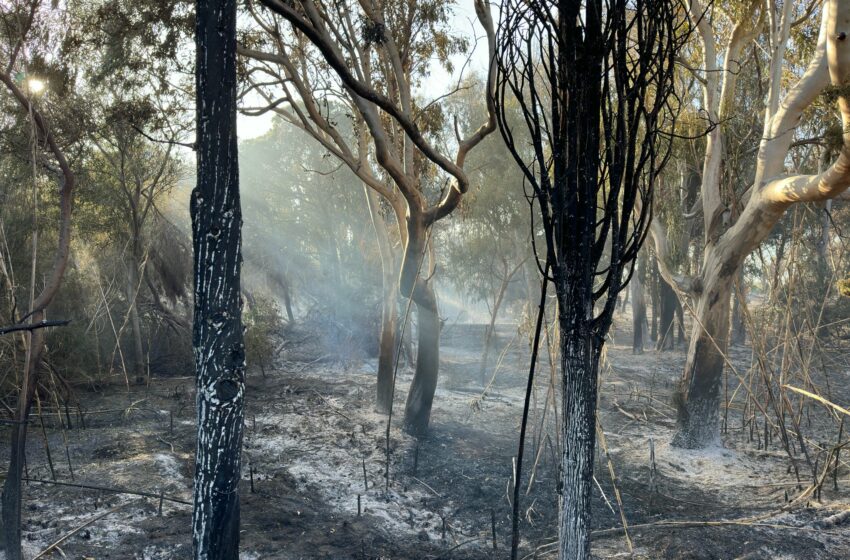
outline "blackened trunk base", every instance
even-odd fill
[[[408,395],[405,412],[404,429],[406,433],[416,436],[422,436],[427,433],[432,405],[437,383],[439,368],[439,348],[440,322],[432,289],[429,285],[428,292],[432,295],[433,306],[430,302],[422,304],[417,303],[418,325],[419,330],[416,368],[414,376]]]
[[[393,397],[393,380],[396,358],[397,315],[396,310],[396,291],[395,284],[391,278],[392,289],[387,290],[384,296],[381,331],[379,345],[376,405],[376,411],[382,414],[388,414]]]
[[[25,368],[25,377],[18,401],[16,424],[12,428],[9,466],[3,487],[1,512],[3,541],[6,553],[6,560],[23,560],[21,545],[21,525],[22,485],[24,466],[26,459],[27,420],[38,382],[37,376],[44,343],[44,332],[40,330],[33,330],[29,341],[30,351]],[[37,312],[29,319],[34,323],[42,321],[44,317],[44,312]]]

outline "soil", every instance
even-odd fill
[[[441,376],[428,437],[417,441],[398,430],[412,370],[400,369],[390,440],[390,470],[386,478],[386,417],[372,411],[376,361],[336,363],[284,354],[276,370],[249,373],[242,494],[242,559],[484,559],[509,557],[511,525],[509,495],[529,357],[527,338],[512,325],[500,325],[486,391],[478,378],[483,325],[447,325],[442,334]],[[715,448],[697,452],[670,447],[675,421],[670,395],[684,363],[684,351],[632,353],[629,333],[615,328],[601,376],[600,421],[606,439],[597,459],[593,512],[594,558],[701,559],[850,559],[850,523],[820,529],[822,519],[850,508],[850,470],[842,464],[835,491],[831,478],[818,498],[785,507],[811,484],[812,473],[799,448],[794,449],[799,482],[777,435],[765,447],[760,431],[742,427],[742,410],[730,408],[726,433]],[[28,477],[142,491],[179,501],[32,482],[25,487],[24,526],[25,556],[30,559],[65,534],[94,519],[45,557],[80,559],[175,559],[191,557],[190,506],[178,501],[190,502],[195,438],[193,380],[188,377],[155,378],[146,388],[116,386],[77,389],[83,413],[44,415],[46,442],[39,424],[32,427],[28,451]],[[545,359],[538,371],[522,481],[521,557],[551,558],[556,535],[557,489],[555,417],[546,397],[551,371]],[[848,368],[829,372],[834,400],[849,403]],[[830,434],[833,418],[818,407],[809,412],[807,433]],[[750,349],[741,346],[731,352],[734,364],[750,364]],[[623,530],[618,493],[629,528],[631,551]],[[825,461],[810,441],[810,461]],[[739,387],[731,374],[730,392]],[[650,444],[654,447],[655,465],[650,460]],[[7,462],[5,441],[0,460]]]

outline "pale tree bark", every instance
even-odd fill
[[[239,556],[239,486],[241,479],[241,451],[244,417],[245,371],[245,351],[241,318],[242,312],[240,281],[242,260],[241,249],[242,216],[240,207],[236,125],[236,0],[200,0],[197,4],[196,37],[197,184],[191,196],[194,260],[194,298],[193,346],[197,380],[197,442],[192,521],[194,557],[201,560],[236,560]]]
[[[396,339],[398,318],[397,305],[398,296],[397,259],[389,237],[388,226],[380,208],[380,203],[377,192],[364,185],[364,189],[380,255],[382,276],[382,306],[378,361],[376,407],[377,411],[384,414],[389,412],[393,394],[393,378],[395,370],[397,347]]]
[[[759,148],[753,185],[738,219],[724,231],[719,221],[706,222],[707,229],[702,271],[698,277],[678,278],[668,270],[666,275],[677,288],[694,299],[694,326],[684,373],[676,399],[679,405],[678,430],[673,443],[685,447],[705,447],[719,439],[719,396],[725,353],[729,344],[730,304],[735,280],[745,259],[765,238],[790,206],[798,202],[818,202],[841,196],[850,183],[850,104],[843,89],[850,78],[850,41],[846,40],[850,15],[850,0],[829,0],[823,4],[821,26],[814,55],[806,71],[780,101],[780,81],[771,81],[763,136]],[[815,175],[785,175],[784,166],[796,128],[804,112],[829,84],[838,87],[837,105],[842,119],[844,143],[836,160],[828,169]],[[788,41],[788,24],[776,24],[774,41]],[[782,67],[784,49],[776,49],[770,68]],[[704,201],[714,195],[704,179],[702,195]],[[658,240],[664,235],[653,228],[656,248],[664,244]],[[708,206],[705,215],[712,214]]]

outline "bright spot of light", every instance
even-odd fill
[[[39,93],[43,91],[46,86],[45,82],[39,79],[35,78],[31,78],[27,80],[28,84],[28,88],[30,92],[35,93]]]

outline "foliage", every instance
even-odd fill
[[[265,374],[267,368],[273,365],[276,337],[280,333],[282,326],[282,320],[279,307],[272,299],[263,296],[254,299],[253,303],[247,307],[246,311],[243,315],[243,324],[245,328],[244,336],[247,362],[249,367],[255,365]]]

